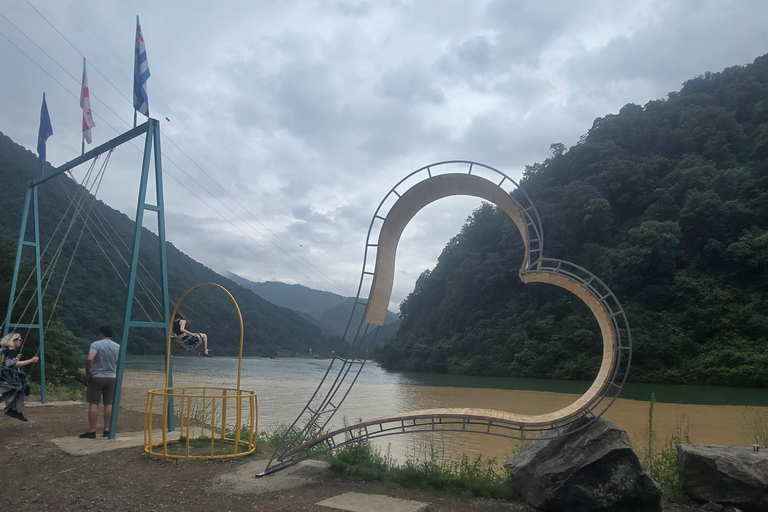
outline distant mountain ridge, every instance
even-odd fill
[[[253,282],[229,271],[227,277],[238,284],[253,291],[262,298],[276,305],[290,309],[301,314],[309,321],[321,328],[324,334],[341,337],[344,333],[355,301],[355,297],[346,297],[330,292],[317,290],[301,285],[271,281],[263,282]],[[385,320],[385,324],[380,328],[376,341],[376,345],[381,345],[393,335],[399,326],[399,316],[388,310]],[[363,312],[363,308],[357,308],[354,326]],[[348,333],[347,340],[351,340],[355,333]]]

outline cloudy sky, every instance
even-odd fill
[[[433,162],[454,159],[476,160],[518,178],[526,165],[545,160],[554,141],[572,146],[597,117],[617,112],[626,103],[644,104],[679,89],[684,81],[706,72],[749,63],[768,51],[768,1],[475,1],[202,1],[0,0],[0,131],[34,152],[36,144],[41,98],[45,91],[54,131],[48,142],[48,161],[58,166],[80,154],[80,79],[85,56],[95,118],[93,145],[104,143],[133,126],[132,77],[136,14],[140,14],[151,74],[148,85],[151,116],[161,120],[168,239],[188,255],[219,272],[232,271],[255,281],[277,280],[355,296],[368,226],[378,203],[403,176]],[[433,266],[440,251],[480,201],[453,197],[426,207],[407,228],[399,247],[392,311],[411,290],[419,273]],[[98,198],[133,217],[141,162],[140,140],[115,151]]]

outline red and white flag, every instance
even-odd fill
[[[82,126],[84,140],[90,144],[92,141],[91,128],[95,126],[95,123],[92,116],[89,91],[86,68],[86,61],[83,57],[83,72],[80,101],[80,105],[83,111]]]

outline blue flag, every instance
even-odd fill
[[[48,111],[44,92],[40,118],[40,124],[39,128],[37,150],[40,162],[45,164],[46,158],[46,141],[53,133],[52,127]]]
[[[147,80],[150,74],[144,40],[139,21],[139,17],[137,16],[135,47],[134,77],[133,100],[135,110],[146,116],[149,116],[147,88]]]

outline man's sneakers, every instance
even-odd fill
[[[202,353],[203,357],[207,357],[210,358],[214,357],[210,352],[208,353]]]
[[[24,422],[25,422],[29,421],[23,416],[23,414],[11,409],[6,409],[5,414],[9,416]]]
[[[110,431],[108,431],[104,430],[102,436],[103,437],[108,438],[110,434]]]
[[[95,431],[93,432],[87,432],[79,435],[79,438],[86,439],[95,439],[96,437],[96,433]]]

